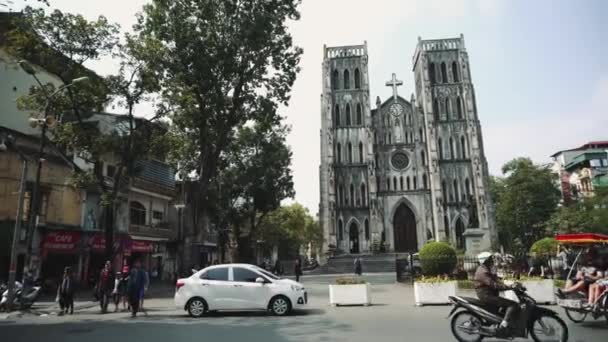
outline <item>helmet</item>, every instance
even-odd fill
[[[477,258],[480,264],[484,264],[489,258],[493,256],[494,255],[490,252],[486,252],[488,251],[484,252],[483,252],[477,255]]]

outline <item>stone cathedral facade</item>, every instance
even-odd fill
[[[493,205],[489,193],[489,178],[467,52],[462,35],[455,39],[419,40],[412,60],[415,82],[416,96],[412,95],[407,99],[398,95],[398,86],[403,84],[393,75],[386,85],[393,88],[393,96],[383,100],[377,97],[373,102],[370,96],[367,44],[355,46],[325,47],[322,68],[320,198],[319,219],[324,232],[326,250],[335,248],[349,254],[368,253],[382,244],[387,252],[415,252],[429,240],[446,240],[470,253],[489,249],[496,236]]]

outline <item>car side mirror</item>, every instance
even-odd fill
[[[259,284],[264,284],[267,282],[261,277],[257,277],[259,278],[256,278],[255,282]]]

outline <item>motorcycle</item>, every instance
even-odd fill
[[[554,311],[537,305],[536,301],[526,293],[526,288],[517,282],[511,289],[516,295],[519,301],[519,311],[507,331],[495,328],[502,322],[504,315],[504,308],[499,309],[488,305],[475,298],[452,296],[448,297],[454,306],[448,317],[452,317],[451,322],[451,332],[459,342],[480,342],[484,337],[499,338],[525,338],[529,336],[535,341],[551,341],[568,342],[568,329],[564,321]]]
[[[41,286],[33,286],[29,288],[24,289],[23,285],[16,280],[14,290],[13,307],[16,307],[22,310],[30,308],[36,301],[39,295],[42,288]],[[2,292],[2,298],[0,302],[0,308],[4,310],[8,309],[8,288]]]

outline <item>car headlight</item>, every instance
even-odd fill
[[[304,289],[305,288],[295,285],[291,285],[291,290],[294,291],[303,291]]]

